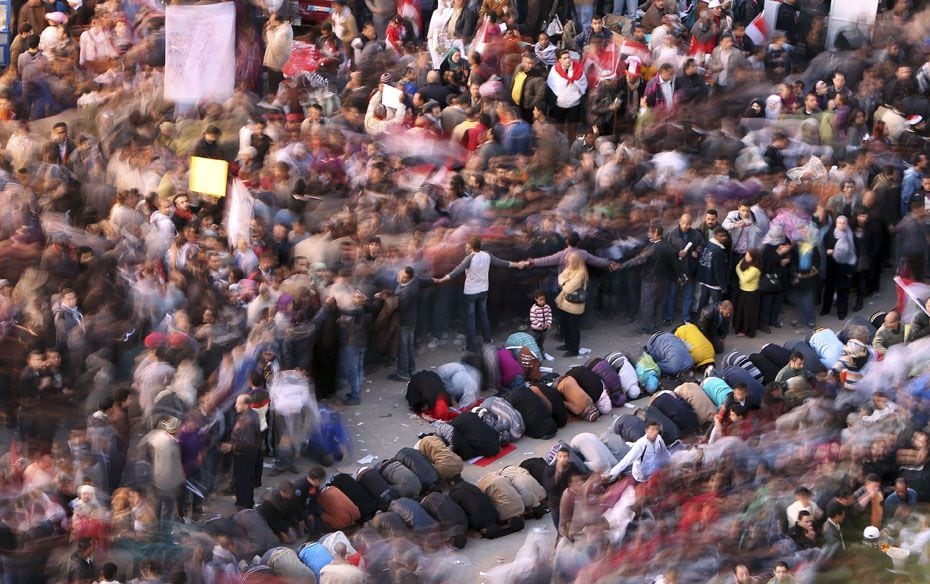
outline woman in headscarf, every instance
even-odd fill
[[[564,344],[560,349],[566,349],[565,357],[578,356],[580,345],[580,328],[581,318],[585,310],[586,290],[588,282],[588,273],[586,267],[579,254],[573,252],[567,255],[566,268],[558,274],[558,284],[562,288],[556,299],[556,304],[562,313],[561,325],[564,338]]]
[[[89,538],[93,540],[99,545],[105,545],[108,538],[107,511],[98,501],[96,497],[96,491],[93,486],[85,484],[77,489],[78,497],[70,503],[73,509],[71,537],[72,541],[76,541],[82,538]]]
[[[853,284],[853,277],[857,262],[857,253],[853,231],[850,227],[846,215],[840,215],[836,220],[835,229],[826,233],[823,241],[825,252],[827,256],[827,263],[822,302],[821,317],[829,314],[832,308],[834,291],[836,295],[837,316],[841,320],[845,320],[848,310],[849,292]]]
[[[782,328],[779,319],[787,287],[790,279],[794,248],[785,234],[785,230],[782,224],[775,223],[771,225],[769,230],[762,242],[762,265],[763,279],[768,280],[760,286],[761,295],[757,329],[767,333],[771,332],[770,327]]]
[[[448,84],[461,89],[466,88],[469,71],[467,60],[463,57],[461,51],[456,47],[454,47],[446,53],[440,68],[440,72],[444,81]]]
[[[761,99],[755,98],[757,99],[753,99],[747,111],[743,115],[743,117],[750,118],[761,118],[765,116],[765,108],[766,104]]]
[[[781,97],[775,94],[771,94],[765,101],[765,110],[764,115],[767,120],[777,120],[781,114],[782,106],[782,102]]]

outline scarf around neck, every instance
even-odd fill
[[[558,75],[571,83],[578,81],[583,76],[583,70],[579,63],[573,61],[571,68],[571,76],[563,68],[561,63],[557,61],[554,67]]]

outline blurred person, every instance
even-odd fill
[[[267,81],[267,92],[271,94],[277,94],[280,83],[284,80],[283,69],[285,64],[290,56],[293,37],[293,31],[290,21],[283,19],[278,12],[272,12],[269,17],[264,28],[265,51],[263,62],[263,67]]]
[[[155,491],[157,505],[155,511],[158,518],[164,527],[176,517],[178,499],[180,495],[180,490],[184,485],[185,475],[181,457],[181,453],[176,437],[180,427],[180,423],[176,418],[169,416],[159,421],[158,427],[147,434],[140,443],[150,457],[152,468],[152,480]]]

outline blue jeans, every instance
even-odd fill
[[[693,307],[693,311],[698,312],[705,306],[712,303],[719,303],[722,299],[722,291],[714,289],[698,284],[697,283],[695,291],[695,303]]]
[[[360,388],[362,380],[364,377],[364,365],[365,347],[342,346],[340,353],[340,360],[341,374],[345,382],[349,387],[349,397],[356,399],[360,399]]]
[[[589,27],[590,27],[594,12],[594,8],[593,3],[589,5],[575,5],[575,15],[577,20],[578,30],[581,32],[585,31]]]
[[[804,325],[813,329],[816,323],[815,302],[815,297],[814,290],[805,288],[799,290],[797,294],[797,299],[802,315]]]
[[[690,318],[690,314],[693,298],[693,281],[689,279],[685,284],[679,285],[677,281],[673,281],[669,283],[667,294],[665,314],[664,318],[667,320],[675,320],[675,307],[679,292],[681,295],[681,302],[680,321],[687,322]]]
[[[635,16],[638,9],[639,4],[638,0],[614,0],[613,5],[613,13],[619,15],[625,14],[631,17]],[[624,7],[626,7],[626,11],[624,11]]]
[[[411,377],[415,370],[415,328],[400,327],[397,372],[398,376]]]
[[[478,348],[475,337],[476,335],[476,317],[481,327],[481,330],[484,343],[491,343],[491,328],[487,312],[487,292],[483,292],[476,294],[464,294],[465,306],[465,317],[466,349],[470,352],[477,352]]]

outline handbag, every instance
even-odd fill
[[[586,288],[578,288],[565,296],[565,300],[570,303],[577,304],[582,304],[586,303],[587,297],[587,293]]]
[[[780,273],[766,273],[760,278],[759,289],[762,294],[781,292],[783,289],[783,282]]]

